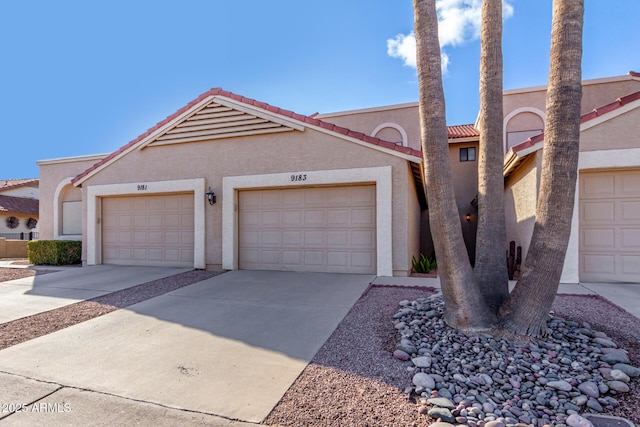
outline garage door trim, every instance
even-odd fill
[[[205,178],[199,178],[181,180],[142,182],[118,184],[92,185],[87,187],[87,265],[102,264],[101,248],[100,201],[102,197],[113,196],[159,195],[178,192],[183,193],[193,193],[194,201],[194,269],[206,269],[205,252]]]
[[[284,173],[223,177],[223,218],[222,265],[224,269],[234,270],[238,268],[238,192],[242,190],[293,187],[305,187],[323,185],[376,184],[376,222],[377,276],[393,276],[392,259],[392,166],[381,166],[381,167],[312,171],[295,171]]]

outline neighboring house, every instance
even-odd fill
[[[39,179],[10,179],[8,180],[0,180],[0,238],[20,240],[29,240],[37,237],[38,233],[39,205],[38,199],[39,195]]]
[[[41,238],[83,239],[83,263],[191,266],[195,268],[260,269],[359,273],[402,276],[410,273],[412,255],[433,253],[423,179],[418,104],[413,103],[334,113],[304,116],[219,89],[212,89],[112,154],[41,161]],[[544,126],[545,87],[505,91],[505,166],[507,238],[523,248],[523,260],[529,247],[538,188],[540,134]],[[640,167],[637,117],[633,97],[619,101],[625,105],[591,118],[583,116],[581,170],[618,167],[620,162],[602,160],[619,155],[633,178]],[[460,220],[471,261],[475,259],[478,132],[474,125],[449,126],[450,159]],[[583,113],[640,90],[640,78],[633,72],[626,76],[584,82]],[[578,273],[578,257],[588,264],[597,258],[586,256],[574,229],[565,267],[564,281],[593,280],[587,272]],[[596,176],[596,188],[613,179],[631,182],[616,168],[613,178]],[[581,191],[590,186],[590,175],[581,172]],[[616,280],[640,280],[636,273]]]
[[[583,88],[579,167],[579,179],[577,184],[571,236],[561,281],[565,283],[592,282],[640,282],[640,73],[630,73],[626,76],[585,81]],[[544,125],[544,105],[545,87],[505,92],[505,143],[509,150],[506,155],[504,165],[507,231],[507,241],[514,240],[522,249],[523,263],[527,254],[535,220],[535,211],[540,182],[540,171],[544,138],[540,132]],[[537,135],[513,145],[512,128],[515,134],[520,129],[536,131]],[[519,127],[513,126],[513,122],[519,122]]]

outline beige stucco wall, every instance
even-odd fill
[[[585,130],[581,132],[580,139],[580,151],[614,150],[619,149],[636,148],[640,147],[640,107],[632,110]]]
[[[514,116],[510,119],[506,125],[506,131],[508,132],[521,131],[543,129],[544,127],[544,122],[540,116],[531,112],[523,112]]]
[[[28,255],[27,242],[26,240],[8,240],[4,238],[0,238],[0,258],[27,258]]]
[[[522,246],[522,266],[524,264],[529,247],[535,222],[535,217],[539,179],[541,157],[535,153],[527,158],[513,174],[508,177],[505,183],[505,209],[507,248],[509,247],[509,242],[515,241],[517,246]]]
[[[338,113],[324,114],[318,116],[321,120],[339,125],[353,130],[362,132],[368,135],[372,135],[373,131],[382,124],[392,123],[398,125],[406,132],[408,141],[408,146],[417,150],[421,150],[420,143],[420,126],[418,104],[416,103],[406,104]],[[382,139],[391,138],[390,141],[395,142],[398,134],[397,129],[393,131],[389,129],[373,135]]]
[[[478,178],[477,174],[479,150],[477,142],[450,144],[449,156],[452,172],[454,179],[454,191],[463,235],[472,264],[475,259],[476,233],[477,227],[477,210],[470,204],[475,198],[478,192]],[[463,162],[460,161],[460,148],[476,147],[476,160]],[[471,221],[467,223],[466,218],[467,213],[471,214]]]
[[[420,214],[416,204],[407,199],[416,197],[410,184],[406,160],[353,143],[308,128],[303,132],[298,131],[266,135],[241,137],[194,143],[146,147],[142,150],[133,151],[91,177],[83,183],[83,192],[93,185],[162,181],[205,177],[207,187],[211,187],[218,196],[218,203],[212,206],[207,205],[205,210],[206,244],[206,265],[218,268],[222,262],[222,209],[227,197],[222,191],[222,179],[226,176],[235,176],[301,172],[381,166],[392,165],[393,237],[393,270],[400,274],[408,272],[412,263],[408,248],[418,247],[418,230],[409,230],[416,223],[411,218]],[[86,260],[86,222],[83,226],[83,260]]]
[[[102,156],[89,156],[85,157],[55,160],[45,160],[38,162],[40,173],[40,197],[39,202],[40,220],[39,225],[40,239],[45,240],[50,240],[54,239],[54,199],[58,191],[62,190],[60,194],[59,202],[65,201],[82,200],[81,189],[74,188],[71,184],[64,187],[59,187],[65,179],[69,180],[82,172],[97,162]]]

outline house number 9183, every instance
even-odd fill
[[[143,191],[147,190],[147,185],[145,184],[141,184],[137,185],[137,190],[139,191]]]
[[[307,174],[300,174],[296,175],[291,175],[290,179],[291,179],[292,182],[306,181],[307,179]]]

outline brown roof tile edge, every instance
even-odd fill
[[[0,195],[0,212],[11,212],[33,214],[39,214],[39,202],[37,199]]]
[[[5,185],[0,187],[0,192],[6,190],[19,188],[27,186],[30,186],[34,184],[39,184],[39,178],[29,178],[27,179],[12,179],[4,180],[8,182],[15,181],[15,183]],[[0,181],[3,181],[1,178]]]
[[[638,91],[620,98],[611,103],[595,109],[581,116],[580,122],[584,123],[594,119],[612,111],[614,111],[632,102],[640,99],[640,91]],[[531,147],[537,143],[544,140],[544,134],[541,133],[511,147],[504,158],[507,158],[514,154]]]
[[[369,144],[375,145],[417,157],[422,157],[422,152],[411,148],[397,145],[391,142],[374,137],[368,136],[360,132],[352,131],[348,129],[331,123],[325,122],[313,117],[295,113],[289,110],[282,109],[253,99],[244,97],[220,88],[213,88],[198,97],[166,118],[159,122],[144,133],[104,158],[75,177],[72,181],[74,184],[90,173],[141,141],[148,136],[197,104],[206,98],[212,96],[223,96],[245,104],[306,123],[310,125],[320,127],[324,129],[342,134],[360,140]]]

